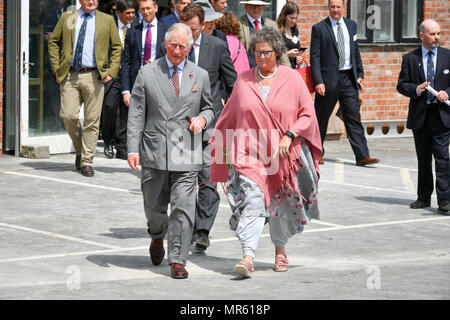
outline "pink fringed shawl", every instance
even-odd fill
[[[298,73],[287,67],[279,65],[266,103],[260,90],[258,81],[254,78],[254,69],[246,71],[239,75],[234,87],[232,95],[225,106],[219,118],[210,141],[211,158],[210,175],[211,181],[226,182],[228,178],[228,169],[223,163],[224,153],[228,159],[226,163],[232,163],[236,171],[255,182],[264,193],[266,205],[269,209],[271,197],[278,191],[294,191],[299,192],[295,177],[300,165],[301,137],[305,140],[311,152],[316,170],[319,177],[319,169],[318,162],[322,152],[320,135],[312,99],[306,85]],[[300,135],[290,146],[289,157],[283,159],[279,156],[278,149],[279,143],[287,129]]]

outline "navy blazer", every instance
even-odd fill
[[[330,19],[327,18],[316,24],[312,28],[310,50],[310,62],[314,85],[324,83],[327,92],[333,91],[337,84],[339,76],[339,57],[337,45],[337,40],[333,31]],[[357,29],[356,23],[350,19],[344,18],[344,21],[348,30],[350,39],[350,55],[355,88],[357,88],[356,79],[364,77],[363,67],[359,49],[356,39]]]
[[[120,76],[121,76],[122,91],[129,91],[131,92],[138,73],[142,65],[142,51],[143,47],[142,38],[143,23],[141,23],[136,26],[130,28],[126,35],[124,48],[122,56]],[[157,24],[157,36],[156,59],[160,58],[160,48],[164,40],[165,33],[169,27],[158,19]]]
[[[174,12],[169,15],[162,18],[161,19],[162,23],[163,22],[170,27],[171,25],[179,22],[179,20],[176,15],[175,12]]]
[[[398,80],[397,87],[398,92],[410,98],[407,124],[407,128],[412,129],[417,129],[421,128],[424,122],[426,113],[425,109],[430,106],[426,104],[427,95],[427,91],[423,92],[420,96],[417,96],[417,86],[426,80],[423,64],[422,50],[421,47],[403,56],[401,69]],[[445,90],[450,97],[450,50],[439,46],[437,53],[436,68],[434,83],[434,89],[437,91]],[[438,101],[439,112],[442,122],[446,128],[450,128],[450,107]]]

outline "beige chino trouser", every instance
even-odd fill
[[[104,95],[104,82],[99,79],[99,72],[96,70],[77,72],[71,71],[63,81],[60,86],[61,103],[60,116],[63,120],[67,131],[73,143],[76,154],[81,156],[81,166],[92,166],[98,139],[100,119]],[[82,128],[79,118],[81,107],[84,102],[84,119]]]

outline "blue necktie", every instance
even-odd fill
[[[87,18],[91,15],[86,13],[82,16],[84,16],[84,20],[80,29],[77,42],[75,55],[74,57],[73,66],[75,70],[76,71],[80,71],[82,66],[82,61],[83,47],[86,33],[87,23]]]
[[[430,86],[434,88],[434,80],[435,72],[434,68],[433,57],[432,59],[434,53],[432,51],[428,51],[427,70],[427,82],[430,82]],[[436,99],[436,98],[431,92],[427,92],[427,98],[430,103],[433,103]]]
[[[195,46],[193,46],[188,56],[188,59],[195,64]]]

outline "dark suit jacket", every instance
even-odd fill
[[[122,56],[121,67],[121,73],[120,73],[122,84],[122,92],[127,90],[131,92],[136,78],[142,64],[142,51],[143,47],[142,38],[143,23],[141,23],[136,26],[130,28],[126,35],[125,44]],[[157,46],[156,51],[157,55],[156,59],[160,58],[163,55],[159,54],[161,51],[160,49],[163,45],[164,36],[168,28],[168,26],[159,20],[157,22]]]
[[[215,123],[220,115],[223,108],[221,91],[222,87],[221,80],[223,83],[228,96],[230,96],[234,86],[237,76],[235,69],[230,57],[227,42],[225,42],[216,37],[203,33],[202,34],[200,49],[200,55],[198,61],[198,66],[208,71],[211,88],[211,94],[213,102],[213,108],[215,115],[215,121],[209,124],[207,128],[214,128]]]
[[[163,22],[170,27],[171,25],[179,22],[179,20],[174,12],[169,15],[162,18],[161,21]]]
[[[339,76],[339,56],[337,46],[337,40],[334,34],[329,16],[327,18],[316,24],[312,27],[310,51],[310,62],[314,86],[321,83],[325,84],[326,91],[333,91],[337,84]],[[356,23],[350,19],[344,18],[344,21],[348,30],[350,39],[350,54],[353,74],[356,88],[356,79],[364,77],[363,67],[359,49],[356,39],[357,29]]]
[[[412,129],[418,129],[422,127],[426,115],[425,108],[430,105],[426,105],[427,91],[418,96],[416,90],[418,85],[426,81],[423,65],[423,60],[421,46],[419,48],[403,56],[402,64],[397,86],[397,90],[402,94],[410,98],[407,124],[407,128]],[[436,91],[445,90],[450,96],[450,50],[439,46],[437,54],[434,88]],[[441,119],[446,128],[450,128],[450,107],[442,103],[438,102],[438,106]]]

